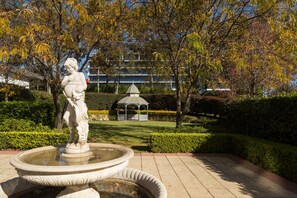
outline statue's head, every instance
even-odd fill
[[[72,67],[76,72],[78,69],[78,64],[76,59],[74,58],[67,58],[67,59],[64,64],[65,67],[67,68],[68,67]]]

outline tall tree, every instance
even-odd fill
[[[50,87],[54,102],[57,128],[61,130],[63,122],[62,118],[63,114],[60,103],[61,85],[60,87],[61,76],[64,71],[63,64],[67,57],[73,57],[77,59],[80,64],[80,71],[86,68],[89,60],[96,52],[100,50],[106,41],[114,39],[120,31],[119,25],[122,19],[122,15],[127,9],[123,1],[101,1],[91,0],[87,1],[83,0],[79,1],[69,0],[70,1],[54,0],[49,1],[43,0],[39,1],[34,0],[30,1],[23,1],[18,9],[13,10],[13,18],[19,22],[10,25],[9,29],[13,29],[12,33],[17,38],[17,42],[8,49],[2,48],[0,52],[0,59],[7,55],[12,56],[19,55],[29,63],[37,71],[43,76]]]
[[[19,2],[17,1],[2,1],[0,7],[0,44],[1,42],[0,50],[1,54],[0,61],[0,74],[4,78],[4,82],[0,89],[0,92],[3,92],[5,96],[5,101],[8,101],[8,97],[14,95],[14,91],[12,89],[12,85],[8,83],[10,79],[11,80],[19,78],[19,74],[17,69],[24,63],[21,59],[21,55],[17,54],[11,57],[9,51],[11,51],[16,43],[17,38],[13,34],[13,29],[9,25],[18,23],[18,20],[12,20],[13,16],[13,10],[18,8]]]
[[[229,47],[231,47],[230,57],[236,65],[235,72],[234,74],[237,76],[237,86],[238,91],[242,93],[246,93],[253,97],[253,96],[261,94],[266,90],[266,91],[274,87],[276,87],[283,81],[285,77],[283,71],[282,65],[276,60],[271,49],[275,42],[275,37],[268,23],[264,20],[260,21],[256,21],[250,24],[248,28],[239,40],[232,42]]]
[[[284,83],[285,91],[288,92],[292,80],[295,80],[297,71],[297,44],[296,46],[297,40],[297,4],[295,0],[285,1],[279,5],[278,9],[273,13],[275,14],[268,17],[268,21],[275,35],[275,41],[274,45],[270,46],[271,52],[275,59],[278,64],[282,65],[284,76]]]
[[[180,0],[152,0],[150,1],[140,1],[141,5],[137,9],[135,16],[139,19],[139,26],[133,29],[133,33],[140,32],[137,38],[148,41],[154,51],[155,56],[157,61],[162,62],[162,67],[174,77],[176,88],[176,107],[177,111],[176,118],[176,127],[181,126],[183,118],[189,111],[190,98],[193,91],[197,86],[198,83],[206,79],[220,69],[220,61],[219,57],[220,51],[224,49],[228,41],[240,34],[242,29],[249,20],[265,14],[275,6],[275,1],[261,1],[258,5],[257,1],[209,0],[211,1],[195,0],[190,1]]]
[[[296,72],[296,23],[296,9],[294,6],[293,1],[284,1],[280,4],[277,4],[270,14],[260,19],[254,20],[249,23],[247,28],[240,37],[232,42],[228,46],[229,50],[226,51],[225,56],[229,58],[227,64],[228,66],[224,68],[228,72],[229,79],[232,80],[232,87],[236,88],[237,92],[250,95],[250,96],[261,95],[265,92],[280,87],[287,87],[286,90],[288,90],[289,85],[292,81]]]

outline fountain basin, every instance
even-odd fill
[[[121,180],[124,182],[131,182],[144,188],[150,193],[152,197],[157,198],[167,198],[167,193],[166,189],[164,185],[160,180],[148,173],[135,169],[129,168],[125,168],[123,171],[106,180],[113,181],[114,179],[116,183],[119,180]],[[39,188],[43,189],[42,192],[48,191],[38,185],[35,185],[20,178],[21,177],[16,177],[16,178],[9,180],[0,184],[0,198],[7,198],[11,196],[16,198],[27,197],[35,197],[32,195],[34,190]],[[125,196],[125,192],[117,192],[123,195],[120,197],[139,197],[138,193],[133,196]],[[43,197],[45,194],[39,194],[41,195],[36,197]],[[56,197],[53,195],[51,196],[47,195],[47,197]],[[114,183],[113,187],[117,185]],[[112,195],[108,197],[113,197]],[[104,191],[104,189],[100,189]],[[88,195],[85,197],[89,197]],[[91,185],[97,185],[96,184]]]
[[[65,147],[58,147],[48,146],[29,150],[19,154],[12,158],[10,162],[16,169],[21,178],[32,183],[40,185],[57,186],[75,186],[89,184],[112,176],[122,171],[128,165],[128,161],[134,154],[132,149],[118,145],[97,143],[89,143],[91,154],[84,157],[74,162],[69,161],[63,158],[61,154],[64,152]]]

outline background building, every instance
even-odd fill
[[[91,62],[88,75],[88,82],[92,85],[100,86],[104,84],[107,85],[116,84],[129,86],[134,83],[137,87],[143,85],[152,87],[156,85],[161,85],[169,88],[174,89],[175,86],[173,78],[169,79],[166,79],[161,75],[154,72],[154,67],[150,66],[149,62],[146,57],[136,53],[131,56],[131,54],[125,56],[121,56],[120,60],[115,60],[111,61],[111,68],[109,68],[110,73],[108,74],[102,70],[104,69],[98,65],[93,65]]]

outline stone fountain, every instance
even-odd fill
[[[68,58],[64,64],[69,74],[62,80],[61,85],[64,89],[64,94],[68,101],[68,105],[64,117],[70,132],[70,136],[66,146],[48,146],[29,150],[19,154],[11,159],[11,163],[16,169],[20,177],[31,184],[50,186],[63,186],[67,187],[59,193],[57,197],[66,198],[86,197],[91,198],[100,198],[99,192],[89,185],[105,179],[112,178],[136,183],[149,191],[153,197],[160,198],[167,198],[167,193],[165,187],[158,179],[142,171],[126,168],[129,160],[134,154],[132,149],[120,145],[96,143],[88,143],[87,140],[89,130],[87,110],[87,107],[84,101],[85,96],[84,92],[87,86],[83,72],[77,72],[77,61],[73,58]]]

